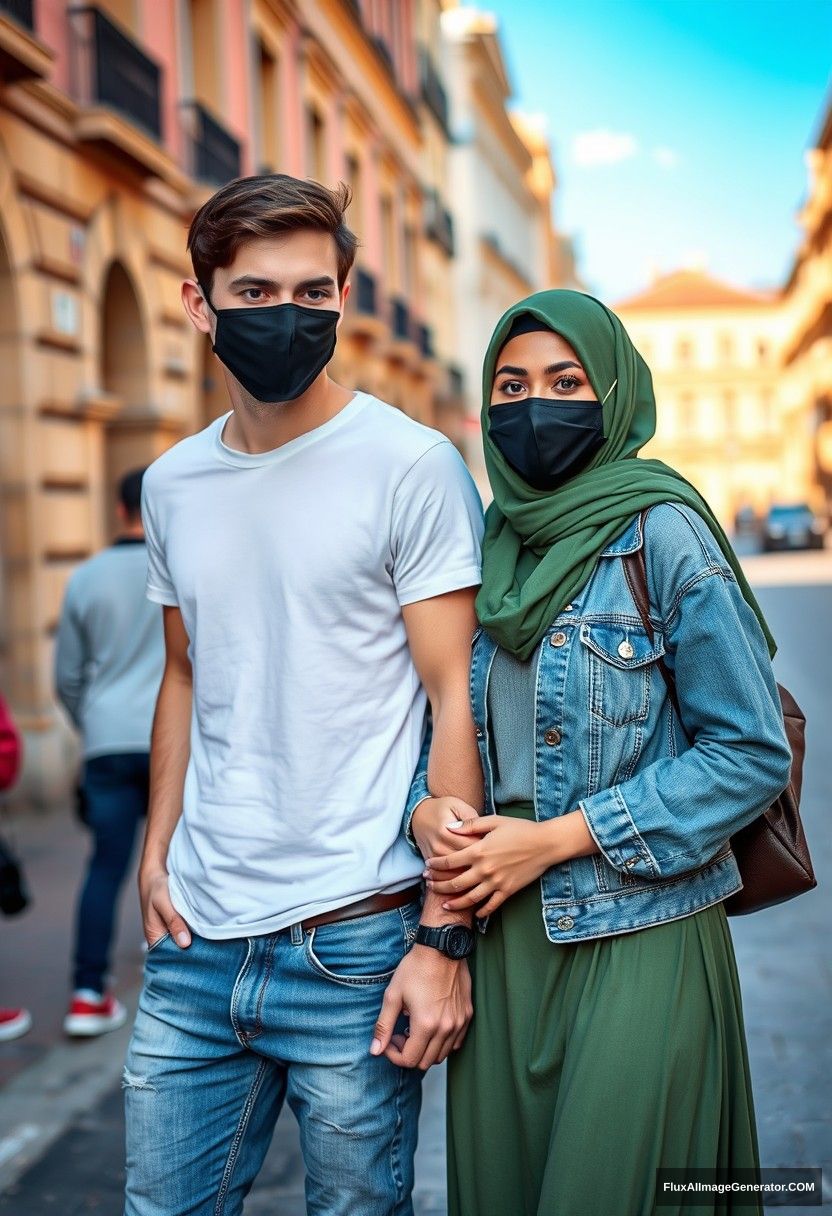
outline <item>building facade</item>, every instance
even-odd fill
[[[656,280],[648,289],[613,306],[653,374],[657,405],[657,432],[643,452],[675,467],[700,490],[724,526],[731,529],[737,510],[750,506],[760,513],[775,501],[804,499],[809,490],[804,477],[784,482],[784,447],[786,424],[780,388],[780,366],[787,322],[780,298],[732,288],[697,270],[682,270]]]
[[[783,394],[785,415],[785,484],[806,480],[812,487],[812,501],[815,508],[832,517],[832,104],[828,105],[807,159],[809,177],[807,197],[798,218],[804,234],[784,293],[788,327],[784,348]]]
[[[467,405],[465,453],[484,498],[490,497],[484,469],[480,428],[481,372],[485,351],[497,320],[508,307],[534,291],[560,285],[561,252],[551,217],[555,175],[545,131],[538,121],[507,110],[512,91],[500,44],[497,22],[491,14],[467,7],[449,7],[442,17],[446,75],[449,85],[452,135],[450,196],[458,235],[454,271],[457,357]]]
[[[462,443],[467,312],[454,302],[455,256],[467,220],[463,210],[452,213],[450,122],[440,0],[110,0],[79,8],[65,0],[0,0],[0,453],[0,680],[26,735],[27,762],[18,797],[36,806],[61,799],[70,785],[76,746],[52,699],[52,640],[67,579],[77,564],[110,540],[114,527],[113,491],[124,470],[144,464],[227,409],[222,377],[208,343],[186,323],[180,301],[180,281],[191,273],[184,240],[192,213],[216,187],[241,174],[275,170],[353,187],[350,221],[361,242],[333,370],[342,383],[370,390]],[[500,109],[500,88],[487,99],[495,141],[489,159],[506,163],[498,185],[507,198],[498,234],[479,224],[475,246],[512,286],[524,291],[546,240],[542,198],[531,172],[546,154],[525,144]],[[507,236],[514,218],[521,218],[522,240],[516,250]],[[506,185],[518,168],[529,189]],[[493,301],[492,314],[508,300],[508,290]]]

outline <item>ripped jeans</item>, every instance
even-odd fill
[[[144,985],[124,1071],[127,1132],[126,1216],[237,1216],[265,1157],[284,1098],[298,1119],[305,1168],[307,1209],[310,1216],[412,1216],[413,1157],[416,1145],[422,1074],[368,1054],[386,984],[413,940],[420,913],[418,901],[401,908],[305,931],[298,925],[266,936],[218,941],[193,935],[192,945],[183,951],[166,935],[146,955]]]

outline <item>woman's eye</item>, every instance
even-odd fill
[[[504,394],[510,396],[518,395],[525,390],[525,386],[522,382],[516,381],[506,381],[499,387],[499,391]]]
[[[567,392],[573,391],[580,386],[580,381],[574,376],[567,375],[559,378],[556,382],[556,386]]]

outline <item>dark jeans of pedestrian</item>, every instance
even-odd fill
[[[93,757],[85,762],[82,781],[88,827],[93,837],[93,850],[78,905],[73,983],[74,987],[103,992],[106,984],[118,897],[131,861],[139,823],[147,810],[149,787],[149,753],[124,753]]]

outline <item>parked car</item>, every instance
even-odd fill
[[[734,531],[737,536],[757,536],[759,532],[761,521],[754,507],[750,505],[743,505],[736,511],[734,519]]]
[[[799,504],[778,504],[770,508],[763,523],[762,538],[764,551],[796,549],[823,549],[826,529],[826,523],[814,513],[807,503]]]

